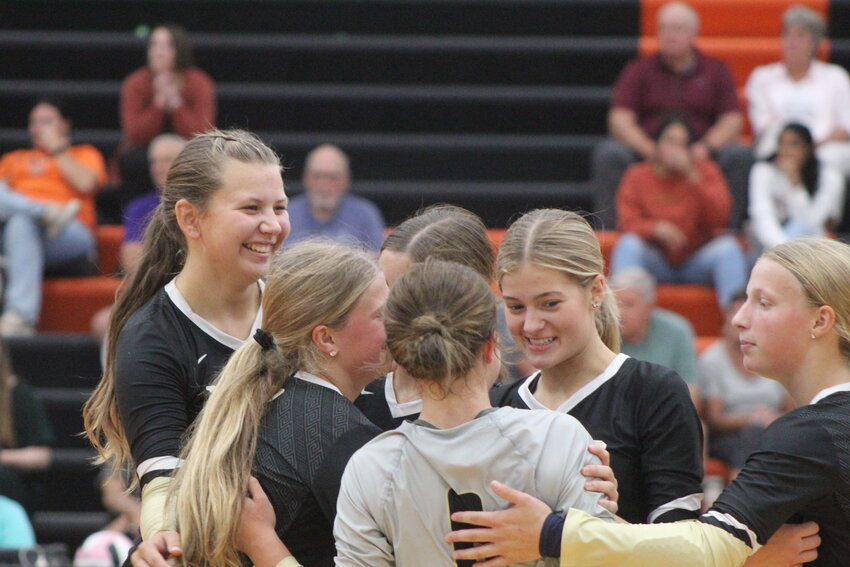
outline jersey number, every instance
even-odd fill
[[[447,496],[450,516],[453,512],[466,511],[483,511],[483,505],[480,496],[471,492],[461,494],[457,494],[453,489],[449,489]],[[452,531],[480,527],[475,525],[459,522],[451,520],[451,527]],[[470,542],[455,542],[453,545],[455,550],[465,549],[476,545]],[[475,561],[471,560],[460,560],[455,563],[459,567],[472,567]]]

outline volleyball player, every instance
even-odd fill
[[[674,565],[727,566],[740,565],[788,520],[816,522],[820,533],[806,538],[821,547],[804,551],[796,564],[805,562],[818,567],[847,565],[850,549],[850,376],[850,247],[840,242],[810,237],[781,244],[764,254],[754,268],[747,289],[747,300],[732,321],[739,331],[745,367],[752,372],[778,380],[800,406],[773,422],[735,481],[719,497],[712,508],[697,521],[659,526],[620,526],[613,530],[572,509],[565,518],[550,516],[540,502],[503,490],[502,494],[521,505],[510,512],[526,515],[521,523],[533,529],[545,522],[542,545],[506,531],[505,518],[462,513],[455,519],[486,526],[499,525],[495,530],[479,530],[475,536],[454,534],[448,539],[480,541],[512,540],[502,551],[498,543],[465,550],[458,554],[468,559],[499,556],[483,565],[502,565],[539,554],[560,556],[562,565]],[[536,506],[537,513],[526,514]]]
[[[486,281],[470,269],[458,264],[429,259],[410,268],[392,287],[386,310],[387,346],[395,362],[420,386],[423,408],[419,417],[381,435],[352,456],[343,476],[334,531],[337,548],[336,566],[420,565],[425,566],[452,564],[451,549],[443,540],[451,512],[460,509],[497,509],[502,503],[487,487],[490,477],[505,478],[542,498],[555,510],[573,506],[613,522],[613,516],[598,503],[602,495],[585,491],[581,469],[593,459],[585,450],[592,438],[573,417],[550,411],[527,412],[509,408],[493,409],[487,393],[500,365],[496,343],[496,301]]]
[[[233,130],[202,133],[187,144],[169,170],[161,201],[146,231],[140,267],[118,297],[109,333],[106,372],[83,410],[87,435],[103,460],[115,463],[116,470],[133,470],[142,487],[142,534],[144,538],[164,528],[162,513],[170,475],[179,464],[180,440],[204,404],[209,384],[235,349],[253,334],[261,319],[262,277],[269,272],[272,257],[290,230],[279,156],[249,132]]]
[[[496,275],[503,294],[508,328],[530,364],[541,370],[518,383],[493,391],[494,405],[553,410],[575,416],[595,438],[606,442],[619,491],[619,515],[630,522],[663,522],[698,517],[702,495],[701,425],[684,382],[675,372],[659,365],[640,361],[619,353],[619,325],[615,298],[605,282],[603,260],[598,239],[588,223],[579,214],[545,208],[522,215],[508,230],[497,254]]]
[[[297,560],[308,566],[332,566],[334,561],[333,526],[342,471],[353,452],[381,432],[352,403],[368,383],[388,369],[383,315],[388,289],[385,279],[369,253],[342,244],[304,241],[282,251],[268,279],[263,299],[263,323],[255,338],[236,351],[219,377],[184,452],[185,464],[177,471],[174,492],[184,563],[191,567],[206,565],[241,567],[240,548],[256,563],[275,550],[287,554],[278,541],[282,539]],[[251,538],[238,539],[240,513],[251,473],[255,475],[270,500],[277,521],[270,542]]]

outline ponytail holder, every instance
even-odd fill
[[[271,335],[269,334],[261,328],[257,328],[253,338],[261,347],[264,352],[274,349],[276,345]]]

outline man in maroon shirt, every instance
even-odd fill
[[[725,174],[735,201],[729,221],[732,228],[739,225],[745,210],[747,178],[752,159],[750,149],[737,144],[743,122],[733,77],[727,65],[718,59],[700,53],[695,46],[699,23],[697,13],[687,4],[675,2],[664,5],[658,12],[658,53],[632,62],[622,71],[614,87],[608,118],[609,139],[593,148],[592,172],[595,195],[595,210],[605,229],[614,228],[616,218],[615,194],[623,173],[628,166],[639,160],[652,158],[657,148],[653,139],[662,118],[672,111],[686,118],[695,131],[695,142],[690,146],[694,159],[699,160],[714,157]]]

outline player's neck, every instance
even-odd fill
[[[459,426],[476,418],[480,412],[491,407],[486,381],[479,376],[468,376],[470,377],[456,379],[452,384],[450,391],[446,393],[432,384],[424,384],[421,389],[423,408],[419,418],[441,429],[446,429]]]
[[[571,358],[551,368],[543,369],[534,396],[539,402],[550,409],[556,410],[574,394],[606,370],[616,355],[598,337],[584,352],[580,352]]]
[[[786,388],[798,406],[809,404],[814,397],[822,390],[844,383],[850,382],[850,369],[845,358],[839,354],[832,356],[812,356],[792,375],[788,378],[787,382],[780,380]]]
[[[196,273],[190,270],[184,270],[178,275],[176,285],[194,313],[224,332],[238,338],[248,338],[261,302],[259,287],[256,281],[248,285],[242,285],[235,287],[225,280],[205,277],[198,278]]]

